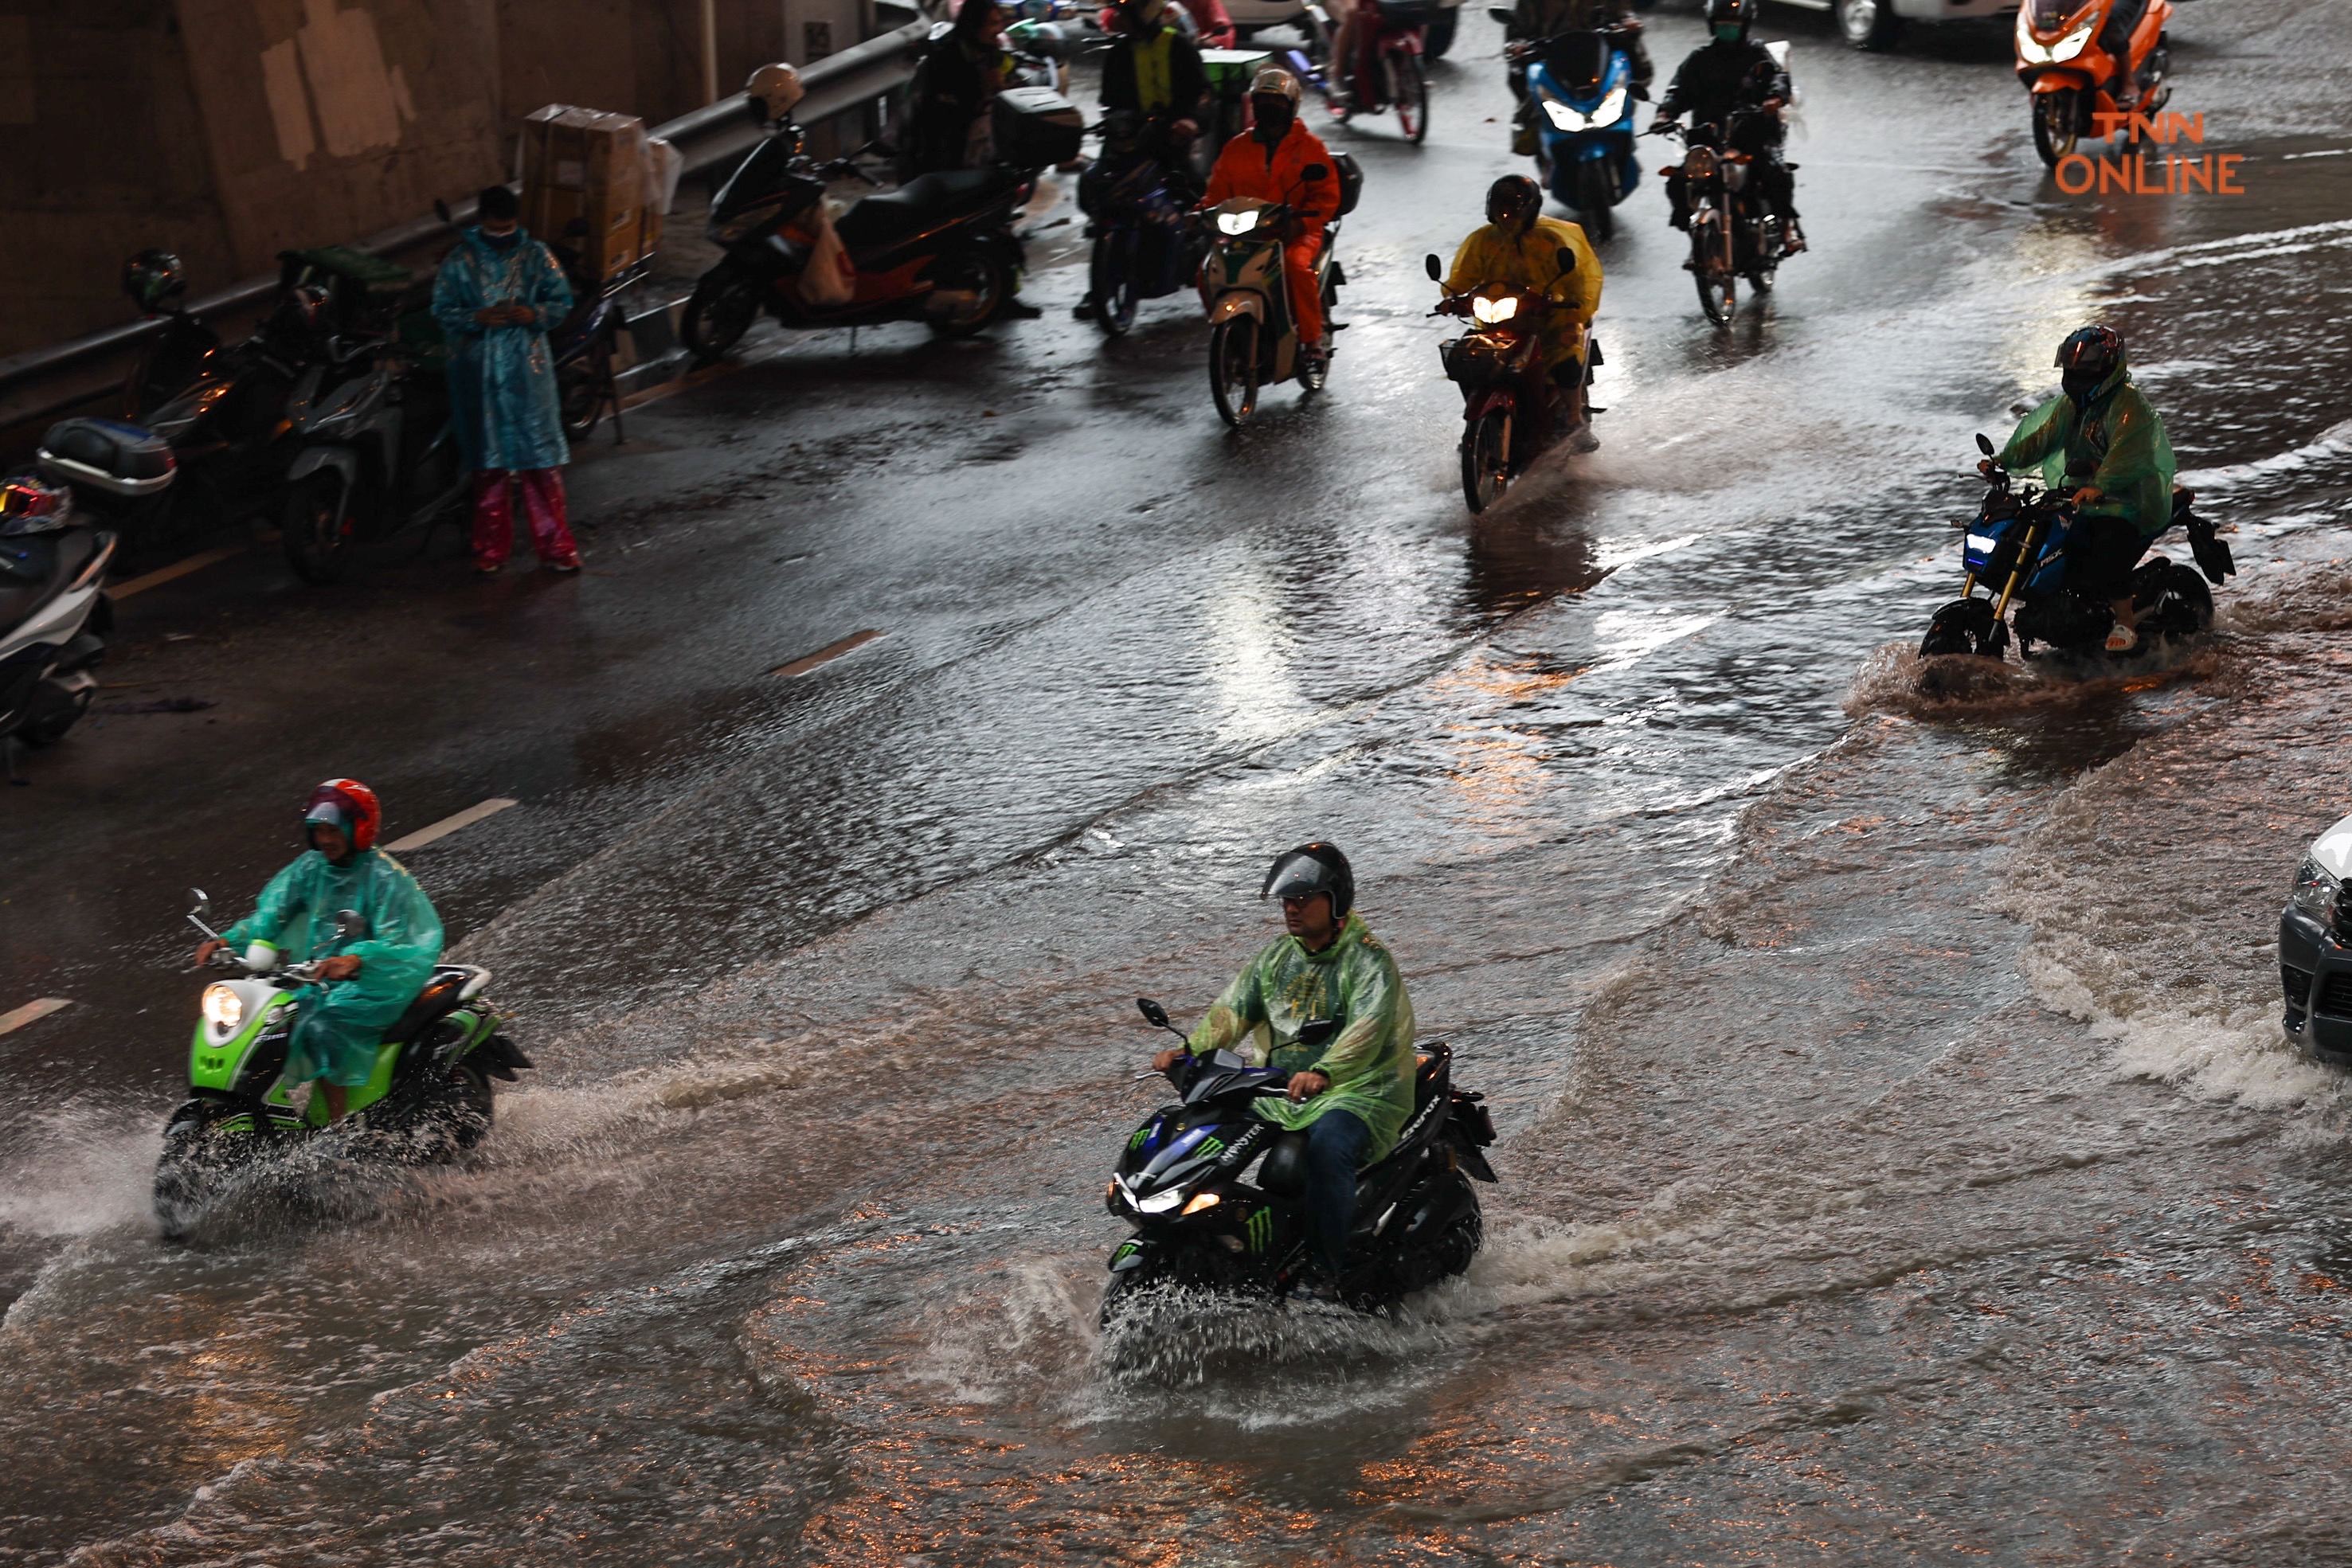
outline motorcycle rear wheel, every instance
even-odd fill
[[[1482,513],[1500,499],[1511,483],[1509,455],[1513,419],[1507,409],[1493,409],[1485,413],[1465,434],[1461,446],[1462,474],[1465,500],[1472,514]]]
[[[1108,338],[1122,337],[1132,328],[1139,300],[1132,268],[1132,236],[1107,233],[1097,236],[1090,259],[1090,287],[1095,306],[1097,324]]]
[[[2032,100],[2033,137],[2036,150],[2045,165],[2053,168],[2060,161],[2074,152],[2078,139],[2075,92],[2071,89],[2035,95]]]
[[[761,286],[752,278],[727,269],[716,269],[699,278],[682,312],[679,329],[681,341],[699,363],[710,363],[727,352],[745,334],[758,315]]]
[[[1420,55],[1406,49],[1389,54],[1386,62],[1390,78],[1390,89],[1401,126],[1408,141],[1418,145],[1425,141],[1429,130],[1428,87]]]
[[[952,338],[973,337],[997,319],[1013,293],[1013,277],[1002,257],[991,250],[974,247],[950,255],[938,263],[934,274],[936,287],[942,290],[967,291],[974,296],[975,304],[952,315],[930,317],[929,325],[937,335]]]
[[[2210,627],[2214,613],[2210,590],[2201,572],[2178,562],[2167,562],[2155,585],[2157,590],[2137,611],[2137,624],[2144,636],[2180,638],[2197,635]]]
[[[1238,428],[1255,413],[1259,388],[1257,322],[1248,316],[1237,316],[1213,327],[1209,346],[1209,371],[1213,394],[1220,414],[1229,425]]]
[[[305,582],[323,586],[340,580],[349,568],[353,524],[349,496],[341,476],[331,469],[310,474],[294,485],[289,494],[282,519],[282,542],[290,567]]]
[[[1609,175],[1599,160],[1588,160],[1582,164],[1578,180],[1578,215],[1589,237],[1595,243],[1606,243],[1613,236],[1614,222]]]
[[[562,423],[568,441],[584,441],[599,425],[609,403],[617,401],[611,366],[612,343],[602,329],[595,340],[576,360],[559,369]]]

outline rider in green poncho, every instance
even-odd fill
[[[2062,370],[2062,392],[2024,418],[2000,454],[1979,465],[1987,470],[1995,462],[2012,471],[2037,464],[2050,491],[2073,490],[2077,517],[2066,546],[2070,587],[2110,605],[2118,622],[2105,644],[2109,652],[2125,653],[2138,645],[2130,573],[2153,539],[2170,526],[2176,462],[2158,414],[2130,381],[2121,336],[2110,328],[2093,326],[2077,330],[2062,342],[2054,363]]]
[[[297,962],[325,953],[320,982],[297,991],[298,1019],[284,1075],[289,1083],[318,1079],[333,1119],[345,1114],[348,1090],[368,1082],[382,1036],[421,991],[442,951],[444,934],[438,915],[411,874],[374,846],[381,811],[374,792],[354,780],[338,779],[320,785],[306,804],[304,833],[310,848],[272,879],[260,896],[254,914],[196,949],[198,965],[222,947],[259,945],[292,954]],[[346,942],[336,933],[336,915],[348,908],[365,919],[364,935]]]
[[[1332,1284],[1342,1268],[1354,1205],[1357,1170],[1388,1155],[1413,1106],[1415,1017],[1393,958],[1354,911],[1352,871],[1338,847],[1318,841],[1277,857],[1261,893],[1280,897],[1287,934],[1264,948],[1234,979],[1182,1046],[1161,1053],[1153,1065],[1164,1073],[1181,1056],[1235,1048],[1247,1059],[1292,1072],[1286,1100],[1259,1100],[1256,1113],[1287,1129],[1308,1133],[1307,1215],[1318,1253]],[[1320,1049],[1297,1044],[1301,1026],[1316,1019],[1336,1020],[1341,1027]]]

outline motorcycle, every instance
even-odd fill
[[[1209,368],[1213,395],[1222,418],[1236,428],[1255,415],[1261,386],[1297,378],[1307,392],[1320,391],[1328,377],[1328,361],[1311,364],[1300,353],[1284,270],[1283,225],[1295,210],[1288,204],[1236,197],[1198,216],[1214,226],[1215,235],[1199,271],[1199,287],[1210,323]],[[1361,182],[1350,157],[1335,154],[1342,180],[1342,201],[1314,264],[1327,319],[1337,305],[1337,290],[1348,281],[1334,256],[1340,220],[1352,207]],[[1302,176],[1309,183],[1329,178],[1320,165],[1309,165]]]
[[[1704,124],[1685,130],[1670,121],[1652,126],[1650,133],[1675,136],[1686,147],[1681,169],[1688,208],[1691,256],[1684,265],[1693,275],[1703,310],[1717,326],[1727,326],[1738,308],[1737,279],[1744,276],[1758,294],[1770,292],[1785,240],[1783,221],[1752,190],[1756,155],[1737,150],[1742,119],[1765,112],[1759,110],[1736,112],[1729,135]]]
[[[325,1095],[314,1092],[298,1108],[283,1073],[304,987],[321,984],[318,967],[331,951],[366,936],[366,921],[354,910],[337,915],[334,938],[299,962],[280,966],[276,949],[256,943],[241,956],[219,951],[209,963],[230,976],[205,986],[190,1046],[188,1098],[167,1120],[154,1180],[154,1200],[167,1236],[183,1235],[239,1171],[296,1149],[329,1126]],[[486,968],[438,964],[413,1003],[383,1034],[368,1083],[347,1091],[344,1127],[364,1140],[356,1146],[410,1162],[447,1160],[478,1144],[493,1125],[495,1081],[509,1082],[532,1063],[503,1031],[509,1020],[482,995],[491,977]],[[197,889],[189,922],[214,939],[208,899]]]
[[[1145,115],[1121,110],[1105,117],[1101,153],[1079,178],[1078,203],[1088,219],[1087,233],[1093,242],[1088,267],[1093,319],[1108,337],[1122,337],[1132,326],[1139,300],[1174,295],[1195,277],[1207,246],[1199,226],[1187,220],[1188,193],[1179,190],[1168,163],[1148,145],[1154,128]]]
[[[2193,509],[2194,491],[2175,486],[2170,526],[2185,529],[2198,570],[2154,555],[2134,569],[2130,580],[2141,646],[2121,655],[2107,655],[2103,645],[2116,621],[2111,608],[2066,586],[2067,547],[2075,515],[2069,490],[2053,490],[2016,477],[1997,465],[1988,471],[1988,487],[1975,517],[1963,519],[1963,596],[1937,610],[1919,647],[1922,657],[1963,653],[2000,659],[2013,638],[2021,658],[2034,658],[2036,642],[2063,656],[2128,658],[2159,642],[2193,636],[2209,628],[2214,612],[2209,584],[2219,585],[2236,571],[2229,547]],[[1990,439],[1979,434],[1977,445],[1989,459],[1995,453]]]
[[[280,535],[289,566],[307,582],[324,585],[342,578],[355,546],[377,541],[453,513],[466,494],[468,475],[451,415],[446,387],[433,344],[383,339],[352,348],[339,362],[313,367],[298,386],[286,412],[295,452],[288,474]]]
[[[1044,169],[1076,157],[1082,139],[1082,117],[1066,100],[1045,89],[1018,89],[999,94],[993,112],[1000,162],[994,167],[921,174],[896,190],[860,199],[830,225],[852,270],[853,294],[843,303],[825,303],[826,283],[812,287],[805,271],[813,256],[824,254],[820,207],[828,180],[864,176],[852,158],[819,164],[803,157],[802,128],[788,124],[753,149],[713,199],[709,234],[726,254],[700,277],[681,315],[681,340],[698,359],[708,362],[731,348],[763,310],[787,327],[860,326],[896,320],[923,320],[943,337],[971,337],[992,324],[1013,298],[1025,252],[1012,225]]]
[[[1101,1317],[1106,1325],[1139,1295],[1169,1287],[1279,1299],[1292,1292],[1310,1258],[1304,1198],[1307,1136],[1253,1115],[1255,1102],[1284,1097],[1290,1073],[1252,1065],[1228,1051],[1202,1058],[1184,1057],[1168,1073],[1181,1098],[1152,1112],[1128,1139],[1104,1195],[1107,1209],[1134,1232],[1111,1252]],[[1468,1270],[1483,1241],[1483,1219],[1475,1182],[1497,1180],[1484,1151],[1496,1138],[1482,1096],[1453,1086],[1451,1051],[1437,1042],[1419,1051],[1414,1083],[1414,1109],[1389,1155],[1360,1173],[1340,1296],[1360,1312],[1389,1312],[1407,1295]],[[1320,1046],[1339,1030],[1338,1020],[1318,1019],[1301,1028],[1300,1044]],[[1152,1025],[1177,1032],[1159,1003],[1143,998],[1138,1007]]]
[[[2101,115],[2116,116],[2104,123],[2116,127],[2127,115],[2153,116],[2168,101],[2168,41],[2165,30],[2172,10],[2168,0],[2151,0],[2128,36],[2126,62],[2117,62],[2097,41],[2116,0],[2091,0],[2070,11],[2066,0],[2026,0],[2018,12],[2015,33],[2017,74],[2029,91],[2035,146],[2044,163],[2052,167],[2074,152],[2078,140],[2097,131]],[[2108,91],[2119,64],[2127,64],[2117,95]]]
[[[1608,32],[1577,32],[1507,46],[1508,53],[1526,63],[1527,118],[1538,117],[1535,155],[1539,179],[1553,198],[1574,212],[1593,242],[1605,242],[1614,235],[1613,209],[1637,184],[1640,173],[1632,110],[1633,88],[1632,59]],[[1507,20],[1512,13],[1497,6],[1492,14]]]
[[[118,538],[75,507],[71,492],[22,476],[0,486],[0,768],[12,783],[26,783],[16,765],[19,745],[54,745],[89,710],[97,690],[96,674],[112,626],[112,607],[102,584]]]
[[[1428,89],[1424,66],[1429,29],[1442,12],[1433,0],[1361,0],[1351,62],[1330,61],[1328,71],[1314,63],[1307,49],[1285,49],[1285,63],[1301,80],[1323,95],[1334,114],[1342,120],[1394,108],[1406,140],[1417,145],[1424,141],[1429,131]],[[1337,37],[1318,5],[1308,6],[1315,19],[1309,32],[1328,43]],[[1345,102],[1337,99],[1334,87],[1345,68],[1350,95]]]
[[[1465,428],[1460,448],[1464,493],[1474,515],[1492,507],[1567,426],[1570,408],[1553,378],[1543,376],[1547,407],[1524,410],[1519,404],[1543,350],[1541,326],[1550,304],[1539,295],[1478,290],[1448,298],[1431,314],[1469,317],[1472,326],[1461,336],[1440,343],[1441,361],[1448,378],[1463,390]],[[1589,387],[1593,369],[1602,362],[1598,340],[1588,339],[1581,376]],[[1443,281],[1444,270],[1438,256],[1425,256],[1425,268],[1433,281]],[[1562,271],[1572,270],[1577,261],[1564,247],[1558,257]]]

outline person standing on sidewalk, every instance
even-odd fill
[[[561,469],[569,461],[548,331],[569,314],[572,288],[547,246],[520,229],[519,198],[504,185],[491,185],[479,193],[478,225],[466,230],[437,272],[432,308],[451,347],[447,373],[453,422],[474,479],[473,552],[477,572],[487,577],[501,571],[512,545],[512,490],[521,490],[535,549],[544,569],[569,575],[581,570],[577,547],[568,524]]]

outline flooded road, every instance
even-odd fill
[[[1473,225],[1507,115],[1491,24],[1466,19],[1423,149],[1343,131],[1369,170],[1331,391],[1234,438],[1210,409],[1189,301],[1149,303],[1136,340],[1106,350],[1067,318],[1076,268],[1032,277],[1048,318],[961,350],[906,333],[766,341],[740,372],[629,417],[633,442],[579,468],[593,575],[571,588],[449,586],[404,563],[341,601],[292,600],[260,570],[139,605],[121,676],[225,696],[211,732],[126,716],[79,735],[0,828],[12,866],[0,974],[75,1006],[0,1040],[0,1563],[2341,1563],[2352,1551],[2336,1388],[2352,1366],[2344,1081],[2279,1043],[2273,925],[2303,844],[2344,810],[2352,503],[2352,156],[2335,6],[2185,10],[2177,102],[2246,156],[2246,197],[2070,202],[2042,180],[2000,34],[1857,57],[1807,13],[1773,13],[1804,88],[1801,192],[1813,249],[1727,333],[1706,328],[1652,184],[1607,253],[1601,453],[1551,465],[1482,519],[1464,516],[1421,256]],[[1502,1130],[1478,1264],[1389,1324],[1272,1313],[1095,1329],[1110,1222],[1098,1184],[1152,1093],[1139,993],[1190,1019],[1271,927],[1252,894],[1273,851],[1314,835],[1343,844],[1429,1039],[1446,1039]],[[330,772],[368,778],[404,831],[493,793],[524,803],[408,857],[538,1061],[473,1164],[253,1205],[165,1248],[145,1193],[191,1009],[177,889],[241,901],[288,851],[291,801]],[[2087,317],[2116,324],[2241,570],[2210,644],[2146,681],[1924,685],[1909,647],[1958,579],[1950,519],[1973,507],[1970,436],[2042,392],[2055,340]],[[765,673],[864,628],[885,635],[803,677]],[[1654,15],[1656,57],[1679,58],[1696,22]]]

